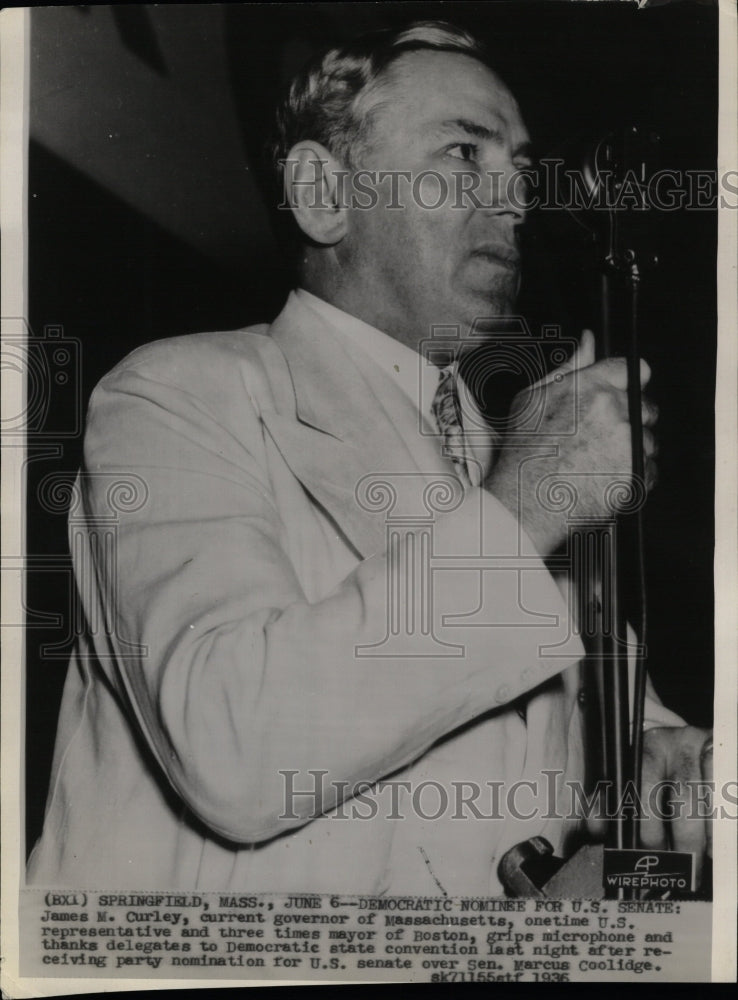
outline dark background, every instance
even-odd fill
[[[131,349],[151,339],[208,329],[231,328],[274,318],[292,281],[279,256],[259,168],[260,152],[277,90],[315,47],[371,27],[423,18],[445,18],[468,27],[489,43],[499,72],[517,95],[539,152],[547,154],[631,122],[659,131],[661,165],[674,170],[715,170],[717,138],[717,8],[711,3],[652,4],[643,11],[622,3],[498,2],[494,3],[137,5],[44,8],[33,10],[29,188],[29,321],[34,339],[50,343],[56,329],[78,349],[80,373],[62,387],[49,378],[50,401],[41,426],[29,438],[28,493],[28,554],[37,564],[27,578],[27,843],[30,850],[40,829],[70,637],[72,585],[68,570],[65,513],[50,513],[38,500],[38,484],[51,473],[74,475],[82,446],[79,436],[63,436],[101,376]],[[650,392],[660,407],[660,481],[646,508],[649,669],[662,699],[692,724],[711,724],[713,691],[713,540],[716,215],[713,211],[660,212],[650,231],[661,261],[643,284],[641,351],[654,368]],[[560,324],[566,336],[578,336],[583,326],[598,326],[596,273],[586,232],[556,214],[530,220],[520,307],[534,331],[541,323]]]

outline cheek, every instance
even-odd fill
[[[444,187],[445,179],[426,170],[413,184],[401,189],[400,207],[390,208],[385,201],[374,205],[369,211],[354,207],[351,220],[351,238],[350,265],[366,277],[370,274],[381,275],[381,281],[395,287],[404,287],[406,294],[421,287],[423,295],[447,301],[452,294],[457,274],[463,261],[464,232],[467,219],[465,211],[451,208]]]
[[[412,207],[422,212],[428,212],[434,215],[445,214],[452,200],[452,190],[449,181],[443,174],[433,170],[428,170],[417,173],[408,189],[408,196]]]
[[[404,253],[408,256],[412,255],[411,264],[433,274],[436,280],[441,283],[453,274],[463,242],[463,220],[460,213],[453,213],[447,203],[437,209],[430,197],[430,184],[422,197],[428,196],[425,204],[414,203],[405,210],[400,237],[404,245]]]
[[[392,269],[407,276],[416,272],[433,273],[441,280],[444,273],[449,272],[452,257],[453,234],[442,212],[416,205],[407,205],[397,209],[379,208],[361,220],[359,238],[367,253],[383,264],[385,272]]]

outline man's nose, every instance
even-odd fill
[[[518,169],[514,168],[505,174],[504,187],[499,194],[500,211],[512,216],[516,223],[522,223],[525,219],[528,209],[530,200],[529,196],[530,182],[523,172]]]
[[[512,225],[516,226],[522,224],[525,220],[528,209],[528,202],[529,182],[523,172],[511,166],[510,169],[490,171],[488,175],[488,180],[486,196],[484,200],[484,207],[489,213],[506,220]]]
[[[495,203],[493,207],[488,208],[484,213],[487,225],[496,231],[504,234],[512,241],[517,240],[526,221],[527,213],[525,206],[519,205],[508,198]]]

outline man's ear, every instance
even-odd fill
[[[290,207],[301,230],[312,240],[323,245],[334,245],[342,240],[347,230],[347,209],[344,203],[343,184],[347,172],[333,155],[322,145],[310,140],[298,142],[290,151],[284,165],[284,178],[286,202]]]

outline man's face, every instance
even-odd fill
[[[378,185],[378,203],[370,209],[351,208],[348,235],[336,249],[342,272],[354,282],[352,312],[411,346],[429,336],[432,325],[459,325],[463,337],[475,319],[512,313],[520,280],[519,230],[524,218],[522,184],[511,185],[512,174],[529,165],[529,139],[514,98],[493,73],[479,61],[463,54],[423,51],[403,55],[393,64],[368,106],[375,109],[370,134],[357,166],[365,171],[398,171],[393,194],[388,176]]]

